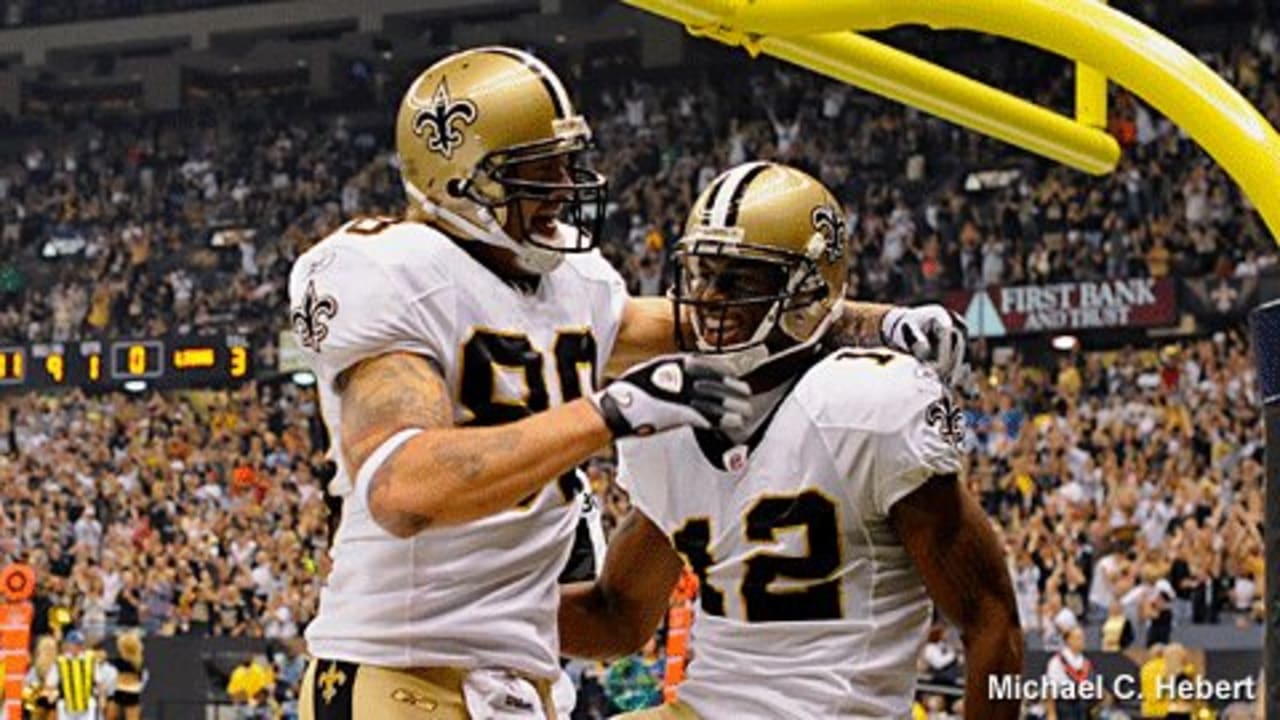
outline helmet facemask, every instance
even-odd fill
[[[769,246],[746,244],[733,239],[715,238],[717,234],[733,233],[732,229],[716,231],[705,228],[681,242],[675,254],[675,283],[671,294],[677,319],[677,344],[682,351],[725,356],[738,356],[739,370],[746,372],[773,355],[817,338],[799,337],[789,331],[789,318],[808,309],[827,296],[829,291],[813,259],[800,254]]]
[[[469,177],[457,183],[451,192],[481,207],[503,235],[518,247],[509,247],[519,256],[533,258],[541,273],[557,265],[561,254],[585,252],[594,249],[602,231],[607,197],[607,182],[604,177],[581,162],[582,155],[591,147],[589,131],[581,123],[553,138],[490,152],[479,161]]]

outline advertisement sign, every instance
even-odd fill
[[[1027,334],[1069,332],[1098,329],[1137,328],[1173,325],[1177,320],[1177,294],[1173,279],[1134,278],[1087,282],[1074,282],[1032,286],[991,287],[979,290],[951,292],[945,299],[945,305],[965,318],[972,337],[996,337]]]

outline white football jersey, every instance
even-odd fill
[[[702,580],[699,609],[691,636],[692,661],[678,695],[704,718],[879,718],[908,716],[915,684],[916,662],[931,615],[931,604],[913,563],[891,529],[889,508],[932,476],[959,473],[961,419],[934,372],[908,356],[888,351],[843,350],[821,360],[806,372],[777,407],[773,418],[745,445],[732,446],[713,435],[682,428],[648,438],[619,441],[619,482],[629,491],[633,505],[660,527]]]
[[[446,236],[424,224],[364,219],[348,224],[299,257],[289,278],[293,328],[317,377],[323,415],[335,447],[340,443],[341,396],[334,389],[340,373],[363,359],[398,350],[423,355],[436,365],[451,390],[457,424],[486,425],[510,421],[592,392],[614,343],[627,293],[620,277],[598,253],[570,255],[532,291],[524,294],[499,279]],[[396,539],[372,520],[363,488],[352,487],[355,470],[336,452],[338,470],[329,489],[344,498],[341,522],[333,542],[331,572],[321,594],[318,614],[306,631],[310,652],[317,657],[393,667],[504,667],[551,679],[558,674],[557,578],[566,563],[580,512],[577,477],[570,473],[514,509],[460,526],[431,528],[409,539]]]

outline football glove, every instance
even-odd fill
[[[751,411],[749,386],[699,358],[689,355],[666,355],[631,368],[605,388],[589,397],[616,438],[638,435],[642,436],[685,425],[701,429],[732,429],[746,426]]]
[[[940,305],[933,304],[910,308],[892,308],[884,317],[881,327],[881,337],[886,347],[910,354],[935,369],[940,379],[950,387],[958,387],[967,381],[969,373],[965,358],[967,338],[967,327],[963,319]]]

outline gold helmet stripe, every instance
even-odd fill
[[[738,208],[751,180],[770,166],[768,162],[752,162],[741,165],[726,173],[722,186],[718,188],[713,202],[708,204],[710,218],[706,225],[717,227],[731,227],[737,220]]]
[[[478,52],[486,52],[510,58],[522,63],[537,75],[548,92],[558,119],[564,119],[573,115],[572,105],[565,88],[557,76],[539,59],[532,55],[512,48],[497,46],[481,48]]]

